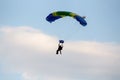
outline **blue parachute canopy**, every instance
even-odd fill
[[[50,13],[46,18],[47,21],[50,22],[50,23],[55,21],[56,20],[67,16],[72,17],[78,21],[82,26],[86,26],[87,24],[87,23],[84,18],[86,17],[82,17],[74,13],[65,11],[58,11],[56,12]]]

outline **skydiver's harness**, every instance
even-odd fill
[[[58,50],[62,50],[63,46],[64,40],[59,40],[59,42],[58,47],[59,45]]]
[[[63,48],[60,44],[58,50],[62,50],[62,48]]]

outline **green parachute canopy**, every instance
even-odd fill
[[[84,18],[86,17],[84,16],[82,17],[78,15],[75,13],[70,12],[66,11],[58,11],[56,12],[50,13],[46,18],[47,21],[51,23],[51,22],[55,22],[54,21],[67,16],[72,17],[78,21],[82,26],[86,26],[87,24],[87,23]]]

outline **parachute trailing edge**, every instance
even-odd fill
[[[82,17],[78,15],[75,13],[70,12],[66,11],[59,11],[51,13],[46,17],[46,19],[47,21],[51,23],[58,19],[62,18],[67,16],[72,17],[78,21],[82,26],[86,26],[87,24],[87,23],[84,18],[86,17],[84,16]]]

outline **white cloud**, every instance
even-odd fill
[[[45,34],[44,34],[41,32],[37,30],[33,29],[30,27],[20,27],[16,28],[8,27],[4,27],[6,28],[2,28],[1,30],[4,34],[4,38],[5,36],[4,40],[5,38],[6,42],[12,43],[10,44],[20,46],[27,47],[39,50],[39,49],[45,51],[46,51],[46,48],[48,48],[50,50],[54,47],[53,43],[57,43],[56,38],[53,38]],[[45,46],[47,45],[47,47]]]
[[[106,43],[90,41],[86,41],[70,42],[66,41],[64,45],[63,55],[56,55],[55,52],[57,48],[57,44],[58,39],[55,37],[45,34],[42,32],[38,30],[31,27],[24,26],[18,27],[12,27],[6,26],[8,27],[4,27],[0,28],[0,57],[0,62],[3,63],[4,68],[3,68],[5,72],[10,71],[8,72],[21,73],[21,77],[23,77],[23,80],[73,80],[78,80],[82,79],[83,80],[115,80],[113,79],[119,80],[120,78],[120,62],[119,64],[120,58],[120,46],[119,44],[111,43]]]
[[[39,79],[38,76],[35,75],[31,73],[24,72],[22,75],[23,80],[38,80]]]

